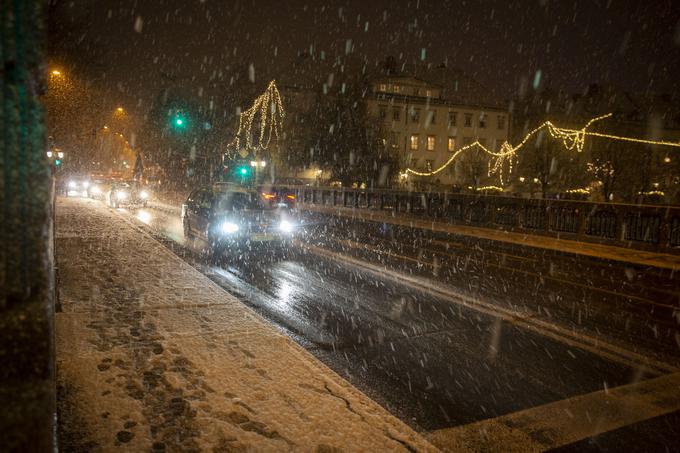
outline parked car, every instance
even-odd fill
[[[188,239],[196,237],[206,242],[214,253],[221,254],[225,251],[263,246],[280,248],[288,245],[290,241],[299,231],[300,223],[288,206],[268,202],[260,191],[233,184],[216,184],[212,186],[192,191],[183,205],[181,213],[184,235]]]

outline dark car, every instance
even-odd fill
[[[219,254],[226,250],[263,245],[279,247],[287,245],[299,229],[300,223],[287,206],[269,203],[260,191],[230,184],[217,184],[210,187],[194,190],[183,205],[181,214],[185,238],[196,237],[208,243],[212,251]]]
[[[296,206],[296,197],[294,189],[283,187],[262,186],[258,189],[266,203],[280,207],[286,207],[293,210]]]
[[[111,186],[107,198],[109,206],[116,208],[123,206],[127,206],[140,205],[146,207],[149,196],[148,190],[140,186],[135,181],[128,181],[124,182],[114,182]]]

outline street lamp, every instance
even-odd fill
[[[51,73],[56,76],[61,75],[61,72],[58,70],[53,70]]]
[[[122,107],[119,107],[115,110],[118,110],[116,111],[122,113],[124,110]]]
[[[57,155],[59,159],[63,159],[64,155],[64,153],[60,151],[57,154]]]

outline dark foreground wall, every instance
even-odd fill
[[[45,85],[44,45],[45,41],[45,2],[33,0],[0,0],[0,46],[2,90],[0,94],[0,388],[0,451],[49,451],[54,449],[55,402],[53,338],[54,298],[52,235],[52,213],[50,171],[46,159],[44,118],[39,98]]]

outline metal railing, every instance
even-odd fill
[[[290,190],[294,190],[299,205],[352,208],[362,210],[387,211],[432,219],[446,223],[467,225],[550,236],[582,241],[602,243],[637,249],[680,254],[680,207],[586,202],[565,200],[519,198],[440,192],[401,191],[377,189],[349,189],[301,186],[284,186]]]

